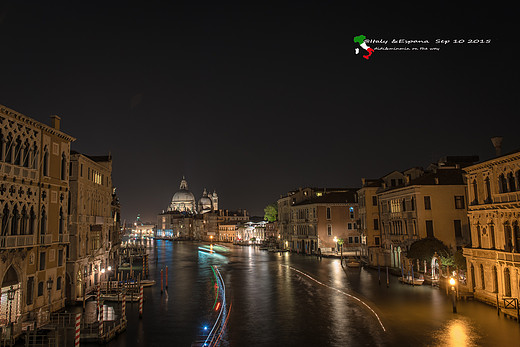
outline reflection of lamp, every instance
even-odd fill
[[[449,284],[451,287],[452,297],[453,313],[457,313],[456,302],[456,287],[455,287],[457,283],[456,279],[454,277],[450,277],[449,280]]]

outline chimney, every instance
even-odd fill
[[[408,185],[410,184],[410,175],[406,175],[405,178],[405,184]]]
[[[246,216],[247,216],[247,212],[245,208],[243,211],[243,215]]]
[[[439,183],[439,179],[440,178],[436,177],[433,179],[435,180],[435,184],[438,185]]]
[[[364,187],[366,183],[366,179],[364,178],[362,178],[362,187]]]
[[[387,185],[386,186],[386,182],[382,182],[382,188],[385,189],[386,189]]]
[[[55,129],[59,131],[60,129],[60,124],[61,118],[59,116],[55,115],[52,115],[50,116],[51,120],[51,126]]]
[[[499,136],[495,136],[497,137],[492,137],[491,140],[495,148],[496,154],[497,157],[501,155],[501,147],[503,139],[503,137]]]

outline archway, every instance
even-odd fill
[[[511,297],[511,287],[510,272],[508,268],[505,268],[504,273],[504,285],[505,289],[504,296],[509,297]]]
[[[20,312],[21,304],[21,284],[17,272],[11,265],[4,275],[1,286],[0,313],[0,325],[6,325],[12,322],[16,322],[18,316]]]

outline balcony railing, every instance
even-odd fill
[[[40,238],[40,244],[44,245],[48,245],[52,244],[52,234],[48,234],[50,235],[41,235]]]
[[[34,235],[14,235],[10,236],[1,236],[0,239],[0,248],[11,248],[30,247],[34,245]]]

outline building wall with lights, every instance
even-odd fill
[[[13,323],[14,335],[21,333],[21,324],[43,324],[49,314],[35,314],[39,312],[47,313],[63,308],[65,301],[65,266],[66,248],[68,243],[67,208],[69,197],[68,175],[70,155],[70,143],[76,139],[60,131],[60,118],[56,115],[51,117],[52,126],[46,125],[8,108],[0,105],[0,261],[1,297],[0,326]]]
[[[84,294],[94,291],[98,283],[106,279],[108,275],[101,271],[111,265],[109,261],[112,247],[111,231],[114,226],[113,205],[113,191],[111,175],[112,171],[112,156],[89,156],[72,151],[71,156],[70,195],[70,213],[69,220],[70,240],[69,253],[67,263],[67,292],[70,292],[69,301],[81,300]],[[112,259],[113,266],[117,262]]]
[[[466,187],[461,169],[451,167],[447,168],[437,167],[413,179],[404,172],[404,181],[393,186],[388,184],[388,180],[383,181],[382,188],[378,191],[377,198],[379,204],[380,224],[384,254],[390,256],[389,262],[390,266],[399,268],[405,259],[404,254],[413,242],[428,237],[434,237],[440,240],[454,252],[460,249],[470,241],[469,227],[467,219],[466,200]]]
[[[381,186],[383,181],[380,179],[373,179],[373,180],[362,178],[362,188],[357,191],[359,204],[360,231],[364,240],[362,243],[363,253],[367,258],[370,265],[375,266],[379,265],[384,266],[390,265],[389,260],[390,257],[384,254],[384,249],[382,246],[382,239],[380,224],[380,220],[377,193]]]
[[[468,271],[467,280],[468,286],[474,293],[475,299],[496,304],[497,298],[503,307],[503,298],[513,298],[520,299],[520,273],[520,151],[517,152],[502,156],[465,168],[469,195],[469,202],[468,213],[472,239],[471,246],[464,248]]]

